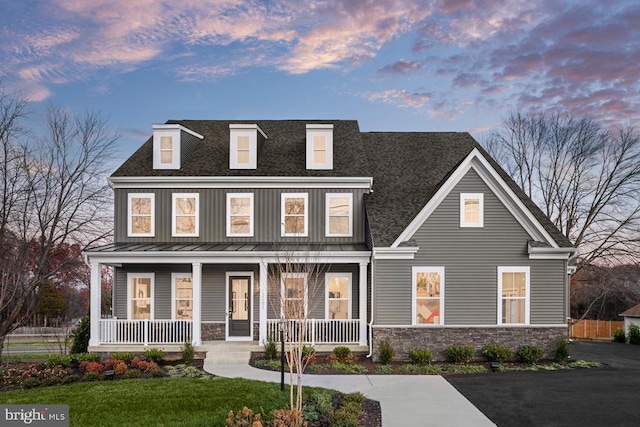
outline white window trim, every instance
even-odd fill
[[[192,273],[171,273],[171,302],[172,306],[171,311],[171,316],[172,320],[176,320],[176,307],[177,287],[176,283],[177,279],[192,279]],[[192,282],[192,295],[191,302],[192,300],[192,307],[194,303],[193,286],[193,279]],[[184,318],[180,320],[185,320]]]
[[[308,193],[281,193],[281,237],[307,237],[309,230],[308,218],[309,214],[309,202]],[[285,207],[285,202],[287,198],[303,198],[305,203],[304,216],[304,229],[303,233],[285,233],[285,218],[286,214]]]
[[[353,193],[327,193],[325,203],[325,237],[352,237],[353,233]],[[345,197],[349,199],[348,226],[348,233],[330,233],[330,199],[335,198],[345,198]]]
[[[500,267],[497,268],[498,280],[498,289],[497,320],[497,324],[507,326],[530,325],[530,266],[508,266]],[[502,285],[502,273],[525,273],[525,323],[502,323]]]
[[[285,303],[288,298],[286,298],[285,278],[303,278],[304,280],[303,288],[304,294],[303,299],[305,317],[308,317],[309,313],[308,308],[308,274],[306,273],[294,272],[296,273],[281,273],[281,290],[280,317],[284,319],[284,311]]]
[[[167,128],[163,129],[159,128],[154,128],[153,135],[153,169],[180,169],[181,147],[181,130],[178,128]],[[172,137],[172,163],[161,163],[161,137]]]
[[[329,286],[331,278],[348,278],[348,320],[352,320],[352,273],[325,273],[325,319],[329,319],[329,304],[330,300],[329,295]]]
[[[484,227],[484,193],[460,193],[460,227],[479,228]],[[477,223],[473,222],[466,222],[464,213],[464,202],[468,199],[478,199],[479,203],[479,220]]]
[[[227,237],[252,237],[254,232],[254,193],[227,193],[226,223],[226,227]],[[249,206],[250,210],[249,215],[250,219],[249,224],[249,233],[232,233],[231,214],[231,200],[234,198],[249,198]]]
[[[172,193],[172,237],[199,237],[199,221],[200,217],[199,212],[199,193]],[[193,233],[176,233],[176,198],[195,198],[195,227]]]
[[[412,269],[412,280],[411,303],[411,324],[420,327],[431,327],[444,325],[445,311],[444,313],[445,304],[444,306],[445,290],[445,268],[442,266],[437,267],[423,266],[414,266]],[[440,286],[439,311],[439,323],[429,324],[418,324],[416,321],[417,312],[416,307],[417,294],[416,290],[417,282],[417,273],[435,273],[433,272],[439,273],[441,281]]]
[[[128,196],[127,219],[128,223],[127,229],[128,231],[128,237],[154,237],[155,233],[155,193],[129,193]],[[135,198],[149,198],[150,200],[151,211],[150,214],[150,233],[133,233],[132,199]]]
[[[334,124],[306,124],[306,163],[307,169],[314,170],[329,170],[333,169],[333,132]],[[313,141],[315,136],[321,136],[325,137],[326,145],[326,161],[322,163],[314,163]]]
[[[229,124],[230,132],[229,169],[257,169],[257,132],[260,131],[264,136],[264,134],[256,124]],[[249,138],[249,163],[240,163],[238,160],[238,137],[243,136]]]
[[[127,273],[127,319],[132,320],[132,304],[133,292],[132,279],[143,278],[150,278],[150,293],[151,291],[150,300],[150,320],[154,320],[154,310],[155,288],[155,273]]]

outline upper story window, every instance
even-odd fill
[[[353,210],[353,195],[350,193],[326,193],[326,223],[325,228],[327,237],[339,237],[352,236]]]
[[[307,169],[333,169],[333,124],[306,124],[306,161]]]
[[[230,150],[229,165],[230,169],[257,169],[257,160],[259,148],[259,141],[266,139],[266,134],[255,124],[230,124]]]
[[[253,205],[253,193],[227,193],[227,236],[232,237],[253,236],[253,214],[254,210]]]
[[[281,214],[282,236],[289,237],[306,237],[308,234],[308,193],[283,193],[281,196]]]
[[[483,193],[460,193],[460,227],[483,227],[484,217],[484,208]]]
[[[178,124],[157,124],[152,125],[153,133],[153,169],[180,169],[181,165],[181,158],[184,150],[189,151],[184,145],[193,147],[193,144],[190,145],[181,140],[183,132],[198,139],[203,139],[203,136]]]
[[[522,267],[518,266],[498,267],[498,324],[529,324],[530,286],[530,268],[526,266]]]
[[[133,237],[154,237],[155,213],[155,195],[152,193],[128,193],[128,236]]]
[[[173,207],[172,212],[172,237],[197,237],[199,234],[199,194],[195,193],[174,193],[172,196]]]
[[[170,165],[174,162],[173,151],[173,136],[160,136],[160,165]]]
[[[413,298],[412,313],[412,324],[417,325],[422,325],[426,324],[439,325],[443,324],[444,297],[444,267],[412,267],[412,280],[413,284],[412,289]]]

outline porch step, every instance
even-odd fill
[[[207,354],[204,363],[206,365],[218,365],[241,364],[248,364],[249,362],[252,351],[260,351],[261,347],[255,342],[222,342],[205,342],[199,347],[208,353]]]

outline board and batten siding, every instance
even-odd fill
[[[531,238],[475,171],[471,169],[461,180],[411,238],[420,247],[413,260],[374,260],[375,278],[374,312],[376,325],[412,325],[411,312],[412,307],[411,292],[412,281],[411,272],[413,266],[445,267],[445,282],[444,319],[445,325],[497,325],[498,286],[497,267],[502,266],[530,266],[530,324],[563,324],[566,320],[565,280],[566,260],[530,260],[527,251],[527,243]],[[484,228],[460,228],[460,193],[484,193]]]
[[[305,240],[312,242],[341,243],[358,243],[364,241],[363,195],[366,190],[358,189],[234,189],[191,189],[187,188],[171,189],[115,189],[115,242],[245,242],[256,243],[290,242],[301,239],[296,237],[281,237],[281,193],[308,193],[308,219],[309,233]],[[254,237],[226,237],[226,193],[254,193]],[[353,237],[325,237],[325,206],[327,193],[353,193]],[[155,237],[127,237],[128,195],[129,193],[155,193]],[[199,237],[171,237],[172,213],[172,193],[199,193]]]

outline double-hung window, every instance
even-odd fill
[[[253,236],[253,214],[254,210],[253,205],[253,193],[227,193],[227,236],[232,237]]]
[[[300,319],[306,317],[307,305],[307,273],[282,273],[281,278],[281,296],[282,300],[281,309],[281,315],[287,319]]]
[[[152,193],[130,193],[128,196],[128,236],[133,237],[154,237],[155,212],[155,195]]]
[[[199,234],[199,194],[195,193],[174,193],[172,199],[173,203],[172,216],[172,237],[197,237]]]
[[[160,136],[160,163],[163,165],[169,165],[173,164],[174,160],[173,154],[174,150],[173,145],[173,136]]]
[[[281,222],[282,230],[281,235],[285,237],[306,237],[308,234],[308,193],[283,193],[281,196]]]
[[[529,324],[530,267],[515,266],[513,267],[498,267],[498,324]]]
[[[484,227],[484,198],[482,193],[460,193],[460,227]]]
[[[173,297],[172,318],[176,320],[190,320],[193,316],[193,286],[191,273],[172,273],[172,293]]]
[[[351,319],[352,312],[351,303],[351,299],[352,277],[351,273],[325,273],[325,280],[326,296],[325,313],[326,319]]]
[[[419,325],[439,325],[443,324],[444,318],[444,267],[412,267],[412,294],[413,298],[412,311],[412,324]]]
[[[128,273],[127,278],[129,290],[129,304],[128,315],[130,320],[148,320],[153,319],[153,299],[154,277],[154,273]]]
[[[353,220],[353,195],[350,193],[328,193],[326,196],[326,223],[325,228],[327,237],[348,237],[352,236]]]

